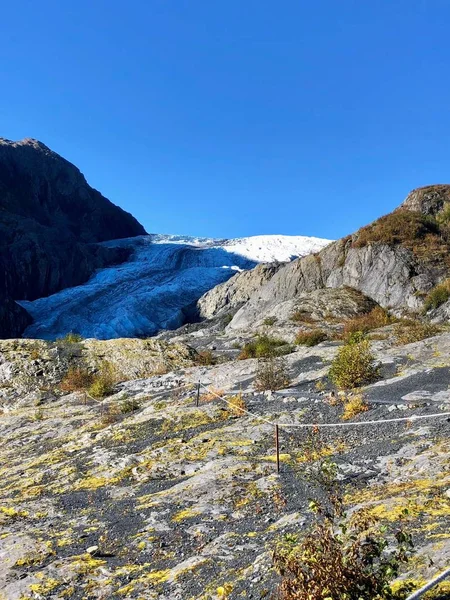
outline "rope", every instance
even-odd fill
[[[277,425],[281,428],[296,428],[300,429],[307,428],[322,428],[345,427],[368,425],[376,425],[382,423],[404,422],[411,421],[448,416],[450,416],[450,412],[435,413],[427,415],[412,415],[407,417],[403,417],[388,419],[354,422],[324,423],[303,423],[299,424],[293,423],[285,423],[273,421],[242,408],[240,410],[255,418],[267,423],[273,426]],[[203,384],[199,382],[200,386],[206,390],[211,394],[232,406],[232,403]]]
[[[442,581],[450,576],[450,568],[447,568],[444,572],[434,578],[429,582],[421,588],[408,597],[406,600],[415,600],[422,597],[429,590]]]

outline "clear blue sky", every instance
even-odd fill
[[[0,136],[15,139],[34,136],[76,164],[85,174],[90,184],[133,214],[152,232],[231,237],[263,233],[305,234],[336,238],[396,207],[412,187],[450,180],[450,46],[449,42],[450,4],[447,0],[133,0],[3,0],[0,23]]]

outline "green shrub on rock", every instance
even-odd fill
[[[424,305],[424,309],[426,312],[433,309],[437,308],[446,302],[450,297],[450,279],[448,279],[433,288],[426,297]]]
[[[273,356],[285,354],[291,352],[291,348],[284,340],[278,339],[264,334],[260,335],[254,340],[245,344],[240,353],[238,358],[242,360],[252,358],[257,358]]]
[[[376,380],[379,375],[379,366],[375,362],[375,358],[371,351],[369,341],[358,336],[355,336],[339,349],[329,372],[329,376],[332,382],[340,389],[351,389],[368,384]]]

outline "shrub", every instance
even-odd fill
[[[310,347],[314,346],[328,339],[327,334],[323,330],[315,329],[307,332],[300,331],[296,336],[295,343],[299,345],[304,345]]]
[[[292,314],[291,316],[291,320],[295,322],[302,323],[311,323],[315,322],[311,315],[306,311],[300,309]]]
[[[329,374],[330,379],[338,388],[345,389],[352,389],[372,382],[378,377],[379,371],[379,366],[375,364],[373,355],[370,349],[370,344],[368,340],[356,337],[356,339],[351,339],[339,349],[330,369]]]
[[[203,350],[199,352],[198,353],[196,359],[197,364],[201,365],[202,366],[209,366],[214,365],[217,363],[217,359],[213,354],[211,350]]]
[[[70,332],[55,341],[64,343],[71,344],[79,343],[83,341],[83,337],[76,333]]]
[[[259,391],[273,391],[287,387],[290,382],[286,362],[282,357],[270,356],[263,359],[259,359],[258,364],[257,372],[255,380],[255,388]]]
[[[291,349],[285,341],[263,334],[260,335],[254,340],[244,345],[238,357],[240,360],[244,359],[265,357],[284,354],[289,352]]]
[[[277,317],[275,316],[269,316],[264,319],[263,324],[266,326],[273,326],[277,321]]]
[[[396,345],[403,345],[419,341],[438,334],[442,330],[439,326],[430,323],[404,319],[399,325],[396,331]]]
[[[405,598],[405,590],[394,592],[389,583],[398,576],[401,565],[409,560],[413,548],[411,537],[400,528],[390,537],[374,518],[368,516],[364,509],[354,513],[351,517],[335,523],[333,518],[324,518],[319,520],[312,526],[304,539],[299,542],[297,536],[288,533],[277,546],[273,556],[275,568],[283,576],[276,597],[280,600],[399,600]]]
[[[246,403],[243,397],[241,392],[237,394],[228,398],[227,399],[229,404],[230,410],[234,415],[238,416],[242,416],[247,407]]]
[[[446,302],[450,297],[450,279],[448,279],[434,287],[427,295],[425,299],[424,306],[424,310],[427,311],[437,308]]]
[[[370,331],[390,324],[392,320],[386,310],[381,307],[377,306],[368,313],[356,316],[346,321],[343,332],[344,338],[353,333],[359,331],[366,333]]]
[[[140,404],[138,400],[134,398],[124,399],[120,404],[120,412],[123,414],[130,413],[140,409]]]
[[[113,393],[114,386],[117,382],[117,378],[114,374],[113,368],[111,364],[106,364],[101,367],[99,372],[94,376],[93,381],[88,390],[89,394],[95,398],[103,398]]]
[[[79,367],[71,367],[66,374],[62,380],[59,386],[62,391],[67,392],[71,392],[85,390],[89,388],[93,383],[94,378],[92,374],[87,370],[83,368]]]
[[[347,398],[344,402],[344,411],[342,417],[343,420],[349,420],[360,414],[369,410],[369,407],[361,395],[354,395]]]
[[[103,425],[107,426],[116,422],[119,420],[120,412],[120,408],[116,405],[112,406],[108,406],[101,414],[100,420]]]

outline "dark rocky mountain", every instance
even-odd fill
[[[79,169],[38,141],[31,139],[13,142],[0,137],[0,338],[19,336],[30,320],[25,310],[15,304],[13,300],[26,299],[30,300],[51,294],[66,287],[77,285],[87,280],[97,268],[124,261],[129,253],[122,248],[108,248],[95,244],[106,240],[136,236],[147,233],[133,216],[116,206],[89,185]]]

